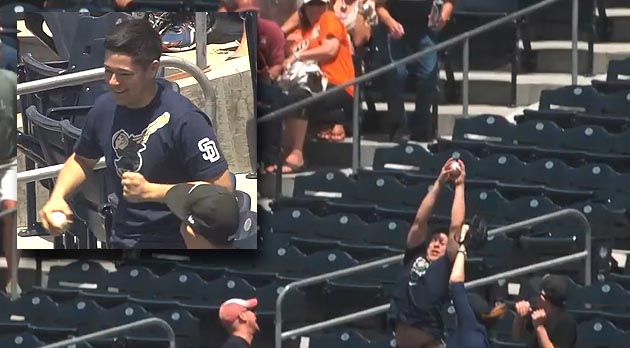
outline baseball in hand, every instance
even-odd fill
[[[66,216],[63,212],[59,211],[55,211],[51,213],[51,219],[53,223],[54,224],[62,229],[64,229],[67,227],[68,223]]]
[[[460,165],[456,162],[453,162],[450,167],[453,173],[453,175],[458,176],[461,171]]]

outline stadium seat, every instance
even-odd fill
[[[166,321],[171,327],[175,333],[176,339],[177,348],[198,348],[201,346],[200,341],[200,320],[194,316],[190,312],[179,309],[173,309],[167,311],[156,313],[155,316]],[[128,337],[127,342],[133,341],[133,337]],[[163,334],[159,338],[165,339],[167,337]]]
[[[571,173],[569,181],[571,185],[577,188],[582,188],[606,191],[608,192],[617,190],[616,184],[618,183],[617,178],[620,175],[609,166],[605,164],[592,163],[582,166],[571,171]]]
[[[430,158],[431,154],[422,146],[411,144],[401,144],[397,146],[389,148],[377,148],[374,155],[373,166],[374,170],[409,170],[423,172],[433,172],[432,168],[426,168],[426,164],[431,163]]]
[[[307,256],[304,262],[304,267],[303,271],[305,275],[316,275],[330,272],[345,268],[356,266],[358,263],[352,256],[345,252],[337,250],[323,250]]]
[[[88,260],[78,260],[64,266],[50,266],[48,282],[47,286],[48,290],[63,291],[63,290],[72,291],[80,289],[83,291],[95,291],[102,288],[109,273],[100,263]]]
[[[407,234],[410,228],[410,224],[401,220],[397,220],[381,219],[380,221],[369,224],[363,228],[363,239],[370,244],[379,245],[384,245],[400,249],[405,249]]]
[[[314,174],[306,176],[300,176],[295,179],[295,182],[293,194],[294,197],[306,197],[311,196],[327,198],[346,199],[350,189],[353,185],[353,181],[339,171],[316,171]]]
[[[609,153],[611,149],[612,136],[603,128],[598,126],[579,126],[566,131],[562,138],[561,144],[563,148],[589,151],[599,153]]]
[[[626,116],[630,115],[630,90],[623,90],[600,97],[600,106],[598,112],[605,114],[613,114],[617,115]]]
[[[595,318],[591,320],[579,323],[577,332],[578,336],[576,348],[607,348],[622,347],[627,344],[627,340],[630,336],[625,332],[617,328],[610,322],[608,320]]]
[[[490,218],[507,207],[509,203],[497,190],[473,190],[467,192],[465,197],[468,217],[475,215],[485,216]]]
[[[539,110],[548,110],[560,108],[566,110],[572,110],[586,112],[599,112],[600,99],[601,95],[591,86],[566,86],[551,90],[546,90],[542,91],[540,97]]]
[[[469,163],[465,163],[466,165],[467,178],[489,179],[496,180],[506,183],[517,183],[521,181],[525,167],[525,163],[515,156],[510,154],[495,154],[482,158],[480,158],[474,166],[475,170],[471,172]]]
[[[512,136],[513,144],[518,145],[536,145],[545,148],[557,148],[560,146],[560,142],[564,135],[563,131],[556,123],[549,121],[527,121],[516,126]]]
[[[90,323],[98,318],[102,318],[106,310],[96,302],[92,300],[80,297],[77,297],[73,299],[59,304],[58,310],[56,311],[55,320],[61,327],[76,328],[77,332],[83,333],[88,332]]]
[[[565,188],[570,186],[570,180],[569,182],[570,175],[574,170],[562,161],[557,159],[540,159],[540,160],[533,162],[527,164],[523,171],[523,180],[530,183],[547,185],[547,186],[559,188]]]
[[[4,348],[34,348],[44,346],[44,342],[40,340],[31,333],[29,332],[21,332],[23,333],[4,335],[0,336],[0,346]]]
[[[337,331],[325,334],[316,334],[311,336],[309,346],[311,348],[362,348],[369,346],[369,340],[362,336],[359,332],[352,330],[335,330]]]
[[[464,118],[458,118],[455,122],[453,133],[453,140],[473,140],[504,143],[510,143],[512,133],[515,127],[506,118],[495,115],[481,115],[477,116]]]

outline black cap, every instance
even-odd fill
[[[566,277],[558,275],[546,275],[542,280],[540,288],[541,293],[545,299],[547,301],[559,307],[563,307],[567,297],[567,281]]]
[[[177,184],[166,193],[165,202],[169,209],[187,225],[210,242],[224,245],[230,243],[235,239],[239,225],[239,209],[235,195],[222,186],[209,184]]]

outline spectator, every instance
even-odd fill
[[[116,25],[105,40],[105,79],[110,92],[99,97],[90,111],[81,136],[75,147],[75,153],[69,157],[61,171],[49,200],[40,212],[43,226],[53,234],[61,233],[60,226],[51,221],[51,212],[61,211],[72,221],[72,212],[65,199],[76,190],[92,171],[99,158],[104,156],[107,164],[106,174],[117,195],[122,198],[116,210],[109,243],[109,248],[186,248],[185,242],[179,232],[180,221],[164,203],[165,194],[175,183],[192,182],[205,182],[231,189],[227,162],[222,154],[213,128],[207,116],[183,96],[157,83],[156,76],[160,65],[161,41],[158,34],[145,19],[132,19]]]
[[[474,293],[467,294],[464,286],[465,276],[465,263],[467,256],[466,237],[469,232],[467,224],[462,230],[460,237],[460,244],[457,255],[454,262],[450,278],[450,291],[457,317],[457,326],[454,334],[448,337],[446,341],[446,348],[491,348],[488,338],[488,332],[498,319],[502,317],[508,309],[504,304],[499,304],[491,308],[484,298],[478,294]]]
[[[512,332],[513,338],[517,340],[521,339],[522,334],[525,329],[529,332],[534,334],[530,337],[527,348],[575,348],[577,341],[577,323],[564,309],[567,293],[567,283],[566,278],[558,275],[546,275],[542,281],[540,294],[535,298],[534,309],[529,301],[520,301],[516,303],[516,317],[513,323]]]
[[[436,40],[434,31],[440,31],[451,18],[455,0],[445,0],[440,13],[435,14],[437,18],[435,23],[428,23],[435,0],[407,1],[403,0],[377,0],[376,5],[380,25],[376,28],[374,36],[379,50],[379,63],[384,65],[403,58],[411,54],[433,47]],[[391,140],[409,140],[426,141],[433,138],[436,126],[431,124],[430,111],[436,88],[438,68],[438,56],[437,51],[423,56],[413,63],[416,67],[416,91],[414,116],[410,119],[406,117],[404,105],[404,95],[408,72],[408,66],[401,65],[387,74],[385,92],[390,120],[393,124],[390,133]]]
[[[370,40],[372,28],[377,23],[374,0],[335,0],[332,9],[343,24],[353,45],[352,55]],[[341,141],[345,138],[346,134],[344,127],[340,124],[336,124],[331,127],[325,129],[318,133],[318,138],[331,141]],[[299,26],[299,14],[296,10],[285,22],[282,26],[282,31],[287,35],[289,34]],[[355,72],[361,71],[361,58],[355,56],[354,62]]]
[[[203,184],[178,184],[169,189],[165,198],[165,203],[169,208],[182,222],[180,226],[180,232],[188,249],[231,249],[239,228],[239,209],[235,195],[222,186]]]
[[[354,79],[354,69],[351,54],[349,41],[342,23],[328,7],[330,0],[304,0],[299,7],[300,26],[294,37],[300,37],[291,43],[290,47],[291,55],[284,62],[284,69],[303,68],[310,62],[315,62],[321,71],[321,78],[316,83],[309,77],[308,82],[314,82],[309,86],[310,91],[302,88],[294,89],[288,92],[290,98],[300,99],[307,98],[313,93],[329,89]],[[301,171],[304,167],[303,147],[310,118],[329,114],[333,110],[343,109],[346,113],[351,110],[354,88],[350,86],[317,102],[286,121],[287,150],[283,166],[280,170],[284,173],[293,173]],[[274,172],[279,169],[272,166],[266,168],[266,172]]]
[[[17,75],[11,71],[0,69],[0,133],[2,136],[1,141],[3,145],[0,157],[0,195],[0,211],[8,210],[17,208],[17,163],[16,140],[16,125]],[[17,266],[12,263],[12,256],[14,252],[13,243],[17,232],[14,227],[14,220],[17,214],[9,214],[2,218],[3,231],[0,243],[3,251],[6,258],[8,271]],[[4,288],[7,284],[0,284]],[[9,275],[7,282],[11,280]],[[19,251],[18,253],[18,263],[19,261]]]
[[[451,270],[451,262],[456,256],[458,235],[462,228],[465,216],[465,168],[463,162],[450,158],[445,164],[431,189],[423,199],[407,237],[403,271],[391,299],[388,320],[394,328],[398,348],[434,348],[440,345],[444,337],[444,327],[440,311],[448,299],[448,287]],[[452,207],[450,226],[447,233],[443,228],[436,226],[429,229],[428,222],[441,190],[451,180],[455,185],[455,194]],[[451,165],[458,162],[460,169],[456,171]]]
[[[230,336],[221,348],[251,348],[252,342],[256,333],[260,330],[257,321],[256,315],[253,310],[257,307],[258,303],[257,299],[251,299],[247,300],[239,299],[229,299],[222,304],[219,310],[219,316],[221,323]]]

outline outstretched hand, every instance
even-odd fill
[[[440,184],[446,184],[447,182],[452,180],[453,173],[454,171],[452,167],[452,165],[456,160],[452,157],[447,160],[447,161],[443,166],[440,173],[438,177],[438,180]]]

